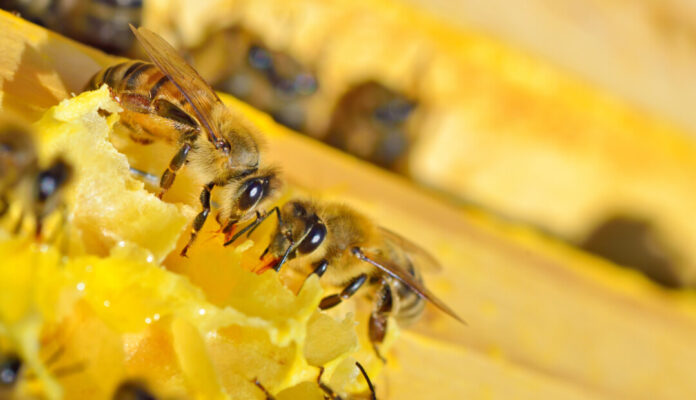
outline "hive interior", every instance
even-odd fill
[[[696,324],[696,299],[691,291],[666,291],[635,273],[595,259],[530,230],[504,222],[476,210],[451,207],[440,198],[346,156],[295,135],[274,124],[270,118],[224,95],[222,100],[247,114],[266,133],[270,157],[282,164],[287,179],[315,193],[330,192],[391,229],[415,240],[437,255],[444,267],[440,275],[427,276],[428,286],[469,321],[468,329],[429,307],[420,323],[401,333],[399,344],[393,348],[384,374],[369,373],[377,382],[379,399],[466,398],[504,399],[515,398],[586,399],[609,398],[693,398],[696,394],[696,382],[689,367],[696,359],[696,348],[692,345]],[[7,35],[0,35],[0,98],[2,111],[14,110],[33,120],[40,117],[44,110],[79,90],[92,73],[116,60],[0,11],[0,26]],[[519,199],[517,190],[500,183],[508,199]],[[187,203],[195,206],[197,190],[180,194]],[[265,3],[256,1],[248,4],[263,8]],[[448,40],[449,36],[439,32],[439,40]],[[301,387],[312,387],[312,382],[305,381]],[[177,198],[167,197],[166,202],[178,202]],[[482,45],[474,39],[474,49]],[[545,208],[549,202],[537,202]],[[692,236],[683,233],[686,242]]]
[[[319,365],[328,367],[324,379],[335,390],[364,391],[352,358],[359,346],[353,314],[334,317],[316,311],[323,292],[317,278],[310,278],[297,294],[284,285],[275,273],[255,274],[249,270],[256,265],[262,242],[249,239],[236,246],[222,247],[223,235],[216,232],[214,217],[210,220],[188,258],[178,257],[178,249],[188,237],[188,224],[196,210],[186,204],[160,201],[130,172],[128,159],[110,142],[119,109],[106,87],[64,101],[47,111],[34,126],[42,160],[61,155],[75,167],[75,177],[65,192],[66,223],[56,219],[40,244],[28,229],[14,237],[5,232],[0,244],[0,257],[6,260],[0,267],[0,329],[5,353],[16,352],[25,362],[23,375],[15,389],[20,395],[44,395],[51,398],[110,398],[119,384],[126,380],[143,381],[158,397],[217,398],[264,398],[254,383],[255,378],[282,400],[303,392],[303,398],[323,398],[315,382]],[[171,198],[188,195],[194,199],[198,189],[191,180],[182,179],[174,186]],[[375,374],[379,367],[370,353],[364,352],[362,362]],[[133,153],[143,164],[159,152]],[[265,233],[261,229],[254,239]]]

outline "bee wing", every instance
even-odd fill
[[[387,260],[381,259],[377,256],[369,254],[365,254],[361,249],[354,249],[353,254],[359,259],[372,265],[386,273],[390,276],[398,280],[416,292],[421,298],[425,299],[433,304],[441,310],[458,321],[466,325],[466,322],[460,317],[448,306],[425,287],[423,283],[415,279],[416,278],[403,268]]]
[[[438,272],[442,270],[442,266],[434,256],[417,244],[394,232],[386,228],[380,226],[378,228],[381,234],[388,240],[392,242],[407,252],[423,271],[432,272]]]
[[[198,120],[203,126],[208,134],[208,138],[218,149],[221,142],[221,135],[216,126],[208,118],[215,107],[222,102],[211,87],[205,81],[178,53],[175,49],[160,36],[145,28],[136,28],[129,24],[130,28],[152,61],[175,85],[181,92],[195,111]]]

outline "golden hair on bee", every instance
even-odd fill
[[[269,174],[270,168],[262,163],[262,143],[260,131],[243,115],[226,107],[210,86],[165,40],[152,31],[131,26],[131,30],[150,58],[152,62],[130,61],[115,65],[98,72],[87,85],[87,89],[94,89],[104,84],[108,85],[114,98],[121,104],[120,123],[129,130],[135,142],[146,144],[158,139],[179,146],[160,179],[160,199],[172,185],[179,170],[185,166],[203,186],[200,195],[201,210],[194,220],[189,241],[180,253],[184,257],[197,236],[211,210],[210,202],[211,192],[215,187],[224,188],[222,211],[218,216],[223,227],[231,226],[253,214],[272,197],[279,186],[277,174]],[[235,208],[239,205],[248,203],[245,198],[250,196],[253,201],[250,208],[241,210]],[[267,183],[259,186],[258,182],[265,172]],[[249,192],[239,191],[240,186],[246,188]]]
[[[327,284],[341,289],[340,293],[329,295],[320,302],[320,309],[329,309],[348,299],[364,287],[370,288],[374,302],[369,324],[369,335],[376,352],[380,354],[377,347],[385,337],[389,315],[393,316],[401,326],[415,322],[423,311],[426,301],[433,303],[436,307],[457,320],[464,323],[460,317],[426,287],[420,270],[435,270],[440,268],[438,261],[418,245],[385,228],[378,226],[367,217],[350,207],[342,204],[304,199],[294,199],[270,211],[277,214],[278,224],[267,248],[262,255],[262,264],[256,272],[260,273],[272,268],[277,271],[286,263],[292,268],[306,275],[316,274]],[[226,244],[233,242],[242,232],[255,229],[267,215],[246,227]]]

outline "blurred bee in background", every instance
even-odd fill
[[[38,165],[36,150],[32,137],[25,126],[8,121],[0,121],[0,193],[2,196],[2,202],[0,209],[5,211],[9,205],[7,197],[8,191],[15,187],[20,181],[24,177],[35,172]]]
[[[0,7],[6,10],[19,12],[22,17],[72,38],[110,53],[123,55],[130,54],[134,44],[133,38],[129,33],[128,24],[140,25],[143,0],[0,0]]]
[[[302,64],[289,53],[273,49],[262,41],[260,37],[243,27],[238,26],[210,34],[203,45],[187,51],[200,73],[218,90],[229,93],[259,109],[268,113],[279,123],[299,132],[307,132],[307,115],[312,112],[309,101],[318,89],[318,78],[311,68]],[[376,81],[367,81],[352,88],[340,98],[334,109],[329,127],[325,132],[312,134],[330,145],[385,168],[400,172],[406,169],[406,156],[414,138],[407,122],[417,104],[406,96]],[[143,0],[0,0],[0,8],[19,11],[24,17],[82,42],[115,54],[136,56],[133,38],[128,32],[128,24],[140,25]]]
[[[244,29],[238,27],[219,32],[206,41],[205,45],[191,51],[192,56],[202,75],[207,77],[216,89],[229,93],[259,109],[269,113],[276,121],[297,131],[304,131],[307,108],[307,101],[318,89],[317,78],[313,72],[286,53],[272,49],[265,45],[259,37]]]
[[[10,398],[14,389],[18,382],[23,364],[21,358],[17,355],[13,353],[7,353],[3,354],[0,354],[0,398]]]
[[[107,83],[114,97],[125,110],[120,114],[120,124],[128,129],[134,141],[144,143],[160,140],[176,145],[178,149],[160,179],[160,199],[172,185],[179,170],[186,164],[204,185],[200,197],[202,210],[195,218],[190,240],[180,253],[184,257],[205,222],[210,211],[211,190],[215,187],[220,187],[223,202],[218,218],[226,233],[232,231],[235,225],[252,217],[257,209],[262,206],[281,185],[276,168],[260,166],[260,135],[255,127],[242,116],[227,108],[208,84],[178,54],[164,39],[147,29],[130,27],[153,62],[129,61],[109,67],[97,73],[86,86],[89,91]]]
[[[144,383],[133,380],[126,380],[117,387],[111,400],[156,400],[157,398],[150,391]]]
[[[63,158],[57,157],[47,168],[41,168],[37,156],[35,144],[32,135],[26,126],[10,121],[1,121],[0,126],[0,216],[4,216],[15,201],[21,204],[21,213],[15,224],[14,232],[18,233],[22,228],[25,216],[28,212],[34,218],[36,235],[41,237],[43,220],[62,205],[62,199],[61,194],[73,174],[72,168]]]
[[[258,36],[240,26],[211,35],[204,44],[190,52],[202,75],[207,77],[216,89],[229,93],[261,110],[268,112],[276,121],[299,132],[307,132],[306,117],[312,110],[309,101],[318,89],[318,78],[311,68],[301,64],[288,53],[275,50],[264,44]],[[414,137],[407,122],[418,104],[406,96],[376,81],[367,81],[352,88],[339,99],[334,109],[329,127],[322,133],[313,135],[335,147],[383,167],[400,171],[405,169],[406,156]]]
[[[22,358],[20,355],[12,351],[4,351],[0,353],[0,399],[25,398],[33,398],[22,392],[20,386],[22,382],[33,381],[40,378]],[[41,362],[42,366],[49,373],[51,378],[60,378],[82,372],[85,366],[82,362],[78,362],[57,366],[61,361],[65,351],[64,346],[60,346],[55,350],[45,360]]]
[[[353,399],[364,398],[363,396],[357,395],[352,395],[349,397],[341,397],[332,389],[322,381],[324,370],[325,369],[321,368],[316,380],[318,386],[324,393],[324,398],[327,400],[334,400]],[[377,400],[374,387],[367,373],[362,365],[358,361],[355,364],[368,385],[369,393],[369,399],[373,400]],[[257,380],[254,381],[255,385],[263,392],[266,397],[266,400],[275,400],[275,397],[268,392],[266,388]]]
[[[328,144],[385,168],[395,170],[403,170],[407,153],[413,139],[413,135],[409,130],[408,121],[417,104],[405,96],[375,81],[369,81],[354,87],[342,96],[335,107],[327,133],[321,138]]]
[[[388,317],[393,316],[399,325],[406,326],[416,321],[422,313],[427,300],[458,321],[465,323],[459,316],[425,287],[421,274],[421,269],[440,269],[438,261],[419,246],[393,232],[376,225],[365,216],[344,205],[332,203],[321,203],[309,200],[293,200],[271,210],[278,215],[278,225],[267,248],[262,255],[263,265],[256,271],[260,273],[271,267],[278,272],[283,264],[294,259],[290,265],[304,275],[316,274],[331,286],[343,288],[340,293],[327,296],[320,303],[320,309],[329,309],[350,298],[362,287],[371,287],[375,293],[373,309],[369,321],[369,337],[376,353],[382,360],[378,347],[384,340],[387,330]],[[252,232],[264,219],[260,218],[241,230],[226,244],[230,243],[246,231]]]

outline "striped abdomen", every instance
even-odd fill
[[[394,298],[395,308],[393,312],[393,316],[401,326],[407,326],[416,321],[421,315],[427,302],[422,298],[412,289],[399,281],[393,280],[391,287]],[[415,277],[417,281],[422,282],[422,277],[419,271],[413,265],[409,258],[407,270]]]
[[[115,98],[125,110],[121,115],[121,122],[136,132],[149,134],[149,135],[176,141],[184,135],[196,133],[199,125],[194,117],[195,113],[190,104],[172,81],[165,75],[152,63],[141,61],[127,61],[104,69],[93,76],[84,90],[94,90],[105,84],[110,87]],[[164,118],[171,121],[164,123],[158,122],[157,118]],[[143,118],[148,114],[156,118]]]
[[[111,66],[100,71],[94,75],[87,85],[86,90],[95,90],[105,83],[111,88],[116,96],[121,96],[128,93],[133,93],[145,97],[151,102],[155,100],[158,96],[163,96],[170,98],[175,98],[181,106],[187,105],[184,96],[180,93],[178,89],[154,64],[147,62],[134,60],[125,62]]]

